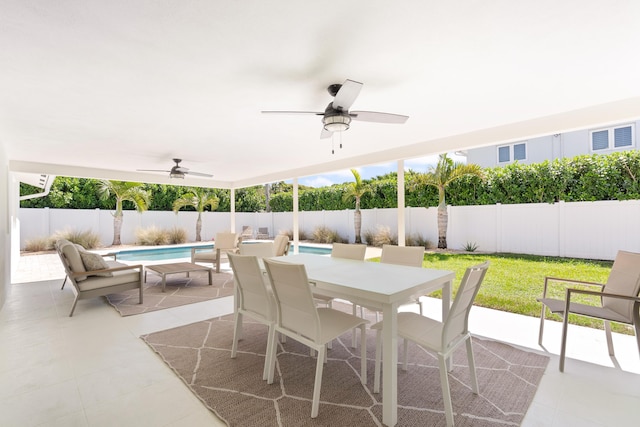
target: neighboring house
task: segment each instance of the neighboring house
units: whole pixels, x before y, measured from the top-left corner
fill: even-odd
[[[506,165],[516,161],[524,164],[539,163],[545,160],[552,160],[565,157],[573,157],[585,154],[607,154],[617,151],[633,150],[638,148],[636,137],[636,129],[640,124],[640,120],[603,127],[594,128],[540,137],[509,143],[467,150],[467,164],[477,164],[483,167],[493,167]]]

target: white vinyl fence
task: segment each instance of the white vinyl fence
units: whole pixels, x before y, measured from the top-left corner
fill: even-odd
[[[614,259],[618,250],[640,252],[640,200],[627,201],[609,201],[544,204],[529,204],[449,207],[449,222],[447,240],[449,249],[463,249],[467,243],[475,244],[481,252],[500,252],[610,260]],[[90,230],[98,234],[103,245],[110,245],[113,239],[113,220],[111,211],[53,209],[20,209],[20,247],[24,248],[28,240],[51,236],[56,232],[68,229],[81,231]],[[153,226],[160,228],[182,227],[187,231],[189,240],[194,241],[197,212],[147,212],[125,211],[121,237],[123,244],[135,244],[135,229]],[[299,212],[299,229],[310,236],[317,227],[328,227],[353,243],[354,239],[354,210]],[[405,234],[425,239],[437,245],[437,208],[405,208]],[[255,231],[265,226],[271,235],[292,230],[292,213],[235,213],[236,232],[241,232],[243,226],[250,226]],[[380,227],[388,227],[393,235],[397,234],[397,209],[362,210],[362,232],[375,231]],[[202,238],[208,241],[216,232],[229,230],[231,220],[230,213],[204,212]]]

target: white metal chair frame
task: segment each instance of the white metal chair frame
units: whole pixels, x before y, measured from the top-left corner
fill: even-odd
[[[316,418],[319,410],[319,402],[322,378],[328,343],[342,334],[356,327],[361,328],[361,368],[360,379],[362,384],[366,384],[367,377],[366,340],[366,325],[368,321],[331,308],[318,308],[315,304],[304,265],[281,262],[270,259],[265,259],[264,264],[269,277],[276,303],[277,314],[275,326],[270,331],[268,347],[270,351],[268,358],[269,367],[267,377],[268,384],[273,384],[276,360],[276,331],[308,346],[317,352],[317,356],[314,387],[312,402],[311,418]]]
[[[398,313],[398,319],[397,334],[404,339],[403,370],[407,370],[408,341],[412,341],[424,348],[437,353],[447,426],[454,426],[452,403],[448,378],[448,372],[450,368],[448,361],[453,352],[465,342],[473,394],[479,393],[474,361],[471,335],[468,329],[468,318],[473,303],[488,269],[490,263],[486,262],[467,269],[459,287],[455,298],[448,315],[443,323],[411,312]],[[371,326],[377,331],[376,338],[376,349],[374,383],[374,393],[380,393],[380,375],[382,348],[382,325],[383,321]]]
[[[238,343],[242,335],[243,316],[246,315],[268,327],[267,347],[265,353],[265,362],[263,372],[263,380],[267,380],[268,357],[270,353],[270,333],[274,326],[276,314],[274,298],[268,286],[264,281],[264,276],[258,262],[258,257],[251,255],[244,255],[228,254],[231,267],[234,273],[235,287],[235,296],[234,331],[231,358],[236,358],[237,354]]]

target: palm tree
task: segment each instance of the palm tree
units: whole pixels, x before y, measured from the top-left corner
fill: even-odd
[[[439,155],[439,160],[436,167],[431,166],[429,172],[423,175],[418,175],[415,185],[428,185],[438,188],[439,201],[437,217],[438,223],[438,248],[447,249],[447,244],[446,237],[448,221],[448,215],[445,197],[446,188],[454,181],[466,176],[476,176],[482,179],[485,177],[481,167],[476,164],[465,164],[458,162],[454,163],[452,159],[448,158],[446,153]]]
[[[355,181],[348,186],[343,194],[343,201],[347,202],[355,199],[354,225],[355,231],[355,243],[361,243],[361,221],[362,223],[360,205],[361,197],[366,193],[371,191],[370,187],[362,182],[359,172],[355,169],[351,169],[352,174],[354,175]]]
[[[215,195],[206,191],[201,188],[192,188],[189,193],[184,194],[182,198],[176,199],[173,203],[173,210],[177,213],[181,208],[189,206],[193,207],[198,213],[196,224],[196,241],[201,241],[202,220],[201,216],[206,207],[210,206],[212,211],[213,210],[217,209],[219,204],[219,198]]]
[[[142,188],[144,184],[140,183],[120,181],[100,180],[100,184],[98,188],[98,194],[101,200],[107,200],[113,194],[116,198],[116,210],[113,215],[114,219],[114,236],[112,246],[121,245],[121,232],[123,217],[122,205],[123,201],[131,201],[138,212],[142,212],[148,209],[151,197],[150,193]]]

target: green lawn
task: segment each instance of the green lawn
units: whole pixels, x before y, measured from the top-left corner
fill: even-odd
[[[479,306],[536,317],[540,316],[542,305],[535,300],[542,295],[545,276],[575,279],[600,283],[605,283],[612,265],[612,261],[604,261],[511,254],[480,254],[426,253],[423,266],[429,268],[451,270],[456,272],[456,279],[454,283],[454,295],[467,267],[486,261],[490,261],[490,266],[475,302]],[[580,316],[570,316],[571,323],[598,328],[603,328],[601,321]],[[633,335],[633,329],[629,325],[612,324],[613,330]],[[550,289],[555,297],[564,298],[564,285],[556,284]],[[440,298],[440,291],[431,295]],[[561,320],[560,316],[552,316],[557,320]],[[590,303],[586,299],[582,303]]]

